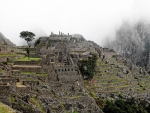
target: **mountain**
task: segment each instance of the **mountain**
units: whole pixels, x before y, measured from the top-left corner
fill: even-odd
[[[14,44],[8,39],[0,32],[0,42],[11,47],[12,46],[14,46]]]
[[[124,23],[116,33],[116,39],[113,41],[107,44],[108,47],[114,49],[118,54],[122,56],[126,59],[139,66],[144,67],[147,69],[150,69],[150,60],[149,56],[150,50],[150,24],[149,24],[145,22],[139,22],[133,25],[132,25],[128,23]]]
[[[19,113],[103,113],[103,111],[106,113],[114,113],[118,112],[130,113],[129,111],[141,113],[147,113],[150,108],[149,98],[150,98],[149,92],[150,86],[150,77],[146,70],[140,67],[138,67],[131,62],[118,55],[111,49],[101,47],[92,41],[87,41],[82,37],[73,37],[69,35],[52,34],[48,37],[41,37],[39,38],[35,47],[30,48],[30,59],[27,58],[27,56],[22,56],[24,52],[25,48],[23,47],[18,47],[19,53],[16,51],[18,54],[0,54],[4,57],[6,57],[6,61],[0,61],[0,76],[1,83],[0,86],[0,101],[7,105],[11,107]],[[135,46],[133,53],[136,49],[143,53],[144,49],[136,48],[142,41],[145,45],[142,47],[144,48],[147,43],[144,39],[137,35],[134,38],[140,39],[140,41],[136,40],[133,40],[131,44],[128,38],[124,39],[124,38],[119,39],[120,43],[127,42],[126,46],[122,46],[128,47],[127,44],[129,43],[131,50],[134,42],[136,47]],[[120,33],[118,37],[123,36],[127,34],[126,32],[134,32],[134,26],[127,26],[121,31],[124,35]],[[135,58],[137,54],[142,55],[136,51],[135,54]],[[141,112],[141,109],[145,110],[145,112]],[[125,51],[121,48],[120,52]],[[127,104],[124,104],[124,101],[127,101]],[[117,108],[114,104],[118,104]],[[113,43],[117,44],[117,41]],[[129,29],[128,31],[125,29]]]

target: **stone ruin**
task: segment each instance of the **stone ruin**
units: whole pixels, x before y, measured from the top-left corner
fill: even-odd
[[[76,110],[82,113],[89,112],[98,113],[102,112],[96,104],[94,100],[88,95],[86,90],[84,87],[83,79],[78,68],[77,63],[78,59],[85,59],[89,57],[89,52],[94,52],[100,55],[101,53],[101,48],[95,47],[97,48],[93,49],[89,46],[89,42],[85,43],[83,49],[76,44],[76,42],[82,42],[86,41],[82,39],[77,39],[68,34],[68,35],[61,33],[58,35],[52,33],[49,37],[42,41],[36,48],[32,48],[31,51],[35,51],[35,56],[39,55],[41,59],[40,61],[19,61],[15,60],[10,64],[7,65],[7,63],[2,66],[2,70],[3,72],[0,76],[0,88],[1,90],[0,101],[12,106],[12,108],[16,109],[19,111],[26,111],[29,113],[40,113],[44,111],[38,109],[35,103],[31,102],[30,99],[36,99],[36,100],[46,112],[61,112],[65,113],[66,110],[70,111]],[[68,104],[74,105],[69,110],[67,107]],[[67,44],[69,40],[73,44]],[[39,74],[44,75],[46,76],[36,76]],[[53,40],[50,44],[49,40]],[[21,51],[21,47],[19,47],[19,51]],[[14,58],[18,58],[18,56],[14,56]],[[10,53],[7,50],[6,53]],[[41,44],[43,46],[38,46]],[[62,107],[62,102],[64,107]],[[25,55],[24,53],[21,55]]]

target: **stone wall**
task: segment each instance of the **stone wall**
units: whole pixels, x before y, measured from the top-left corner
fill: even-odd
[[[81,113],[103,113],[97,105],[94,100],[94,99],[88,96],[79,96],[75,97],[69,98],[70,97],[66,98],[63,99],[65,108],[69,111],[71,112],[72,108],[77,111]]]
[[[31,93],[30,92],[30,87],[28,86],[29,87],[25,86],[27,87],[16,87],[16,93],[19,94],[23,95]]]
[[[7,85],[14,86],[15,80],[15,79],[10,76],[6,76],[2,75],[0,77],[0,85]]]
[[[55,73],[59,73],[57,74],[62,73],[60,74],[66,73],[75,72],[75,71],[74,67],[70,65],[71,66],[59,66],[55,67]]]
[[[14,65],[40,65],[41,62],[39,61],[16,61],[15,60]]]
[[[109,52],[109,48],[103,48],[103,52]]]
[[[12,69],[15,70],[19,70],[23,72],[31,72],[40,73],[44,73],[42,67],[38,66],[40,67],[33,67],[35,66],[27,67],[23,67],[13,66]]]
[[[10,97],[11,89],[9,85],[0,85],[0,101],[5,103],[9,103],[10,101]]]
[[[39,84],[39,83],[40,82],[36,81],[31,80],[33,81],[29,80],[31,81],[23,80],[23,85],[29,86],[33,85],[31,86],[35,86]]]
[[[22,56],[0,56],[0,62],[5,62],[9,60],[11,61],[12,60],[15,58],[22,58]]]

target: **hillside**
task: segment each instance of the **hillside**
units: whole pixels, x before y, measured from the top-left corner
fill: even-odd
[[[130,60],[132,63],[145,68],[149,70],[150,68],[149,52],[150,44],[150,35],[149,30],[150,32],[150,27],[148,23],[144,22],[139,22],[133,25],[132,25],[128,23],[124,23],[116,33],[116,37],[114,41],[107,44],[108,47],[115,50],[118,54],[122,56],[126,59]]]
[[[0,54],[5,57],[1,62],[0,85],[1,93],[0,97],[0,101],[10,106],[17,111],[21,112],[32,113],[72,113],[70,112],[77,113],[84,113],[88,112],[95,113],[103,113],[101,109],[97,105],[95,101],[88,93],[83,84],[83,79],[78,68],[77,64],[79,59],[87,58],[91,54],[88,54],[92,51],[97,53],[94,48],[95,46],[94,42],[89,42],[81,39],[73,37],[69,35],[57,35],[52,34],[51,37],[41,37],[39,43],[34,47],[30,48],[30,57],[28,60],[26,52],[26,47],[17,47],[13,54]],[[70,41],[66,40],[70,37]],[[62,38],[62,40],[59,39]]]
[[[0,34],[0,42],[10,47],[15,45],[1,33]]]
[[[2,103],[0,103],[0,113],[15,113],[17,112],[13,110],[13,109],[6,105]]]
[[[123,95],[137,97],[141,95],[141,97],[147,94],[148,94],[150,86],[149,80],[150,80],[149,74],[147,73],[145,69],[138,67],[134,65],[130,62],[125,60],[121,57],[115,54],[115,51],[114,54],[112,56],[109,54],[113,54],[110,52],[105,52],[105,58],[99,58],[97,64],[96,73],[92,80],[90,81],[90,85],[87,84],[89,90],[98,94],[105,94],[106,96],[106,97],[111,95],[112,94],[117,94],[115,95],[121,94]]]
[[[144,100],[149,103],[149,93],[150,85],[149,81],[150,79],[149,75],[145,69],[138,67],[128,60],[126,60],[115,52],[107,48],[103,48],[98,45],[92,41],[87,41],[82,37],[75,37],[61,33],[57,34],[51,33],[50,37],[40,37],[36,46],[30,48],[30,58],[27,58],[26,47],[22,47],[12,48],[14,52],[7,51],[2,49],[0,56],[1,57],[0,62],[0,101],[5,104],[10,106],[18,112],[24,113],[92,113],[102,113],[107,103],[106,101],[116,100],[120,95],[125,100],[132,97],[139,101]],[[84,61],[83,69],[84,75],[80,69],[79,61]],[[92,65],[93,62],[95,62],[96,66]],[[97,61],[92,59],[92,58],[97,59]],[[89,74],[92,75],[89,78]],[[88,60],[91,62],[86,62]]]
[[[108,111],[105,113],[115,112],[113,111],[121,113],[123,113],[118,109],[122,110],[125,109],[125,113],[129,113],[127,109],[125,105],[123,107],[125,108],[119,108],[121,106],[116,103],[117,105],[116,107],[115,102],[121,102],[122,100],[122,106],[124,101],[128,101],[134,99],[135,99],[135,103],[133,100],[133,106],[137,106],[141,109],[143,109],[144,110],[138,113],[149,113],[144,109],[149,109],[149,104],[150,106],[149,100],[150,94],[149,96],[150,90],[150,77],[149,75],[144,68],[141,68],[134,65],[130,62],[126,60],[123,59],[123,57],[119,56],[114,52],[103,52],[104,55],[100,58],[99,58],[97,62],[96,71],[94,77],[90,80],[84,80],[84,84],[89,93],[95,100],[99,107],[105,111]],[[133,109],[134,112],[137,113],[134,107],[131,106],[131,108],[128,107],[129,110]],[[132,103],[128,104],[131,105],[131,104]],[[142,108],[139,107],[142,106]]]

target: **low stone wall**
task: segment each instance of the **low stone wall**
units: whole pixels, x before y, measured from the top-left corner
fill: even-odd
[[[40,67],[33,67],[35,66],[31,67],[33,66],[29,67],[31,66],[26,67],[22,67],[16,66],[15,68],[15,66],[11,68],[14,70],[19,70],[23,72],[29,72],[42,73],[43,71],[42,67],[38,66]]]
[[[8,85],[0,85],[0,96],[2,93],[6,93],[6,95],[9,91],[10,93],[10,86]]]
[[[15,58],[22,58],[22,56],[0,56],[0,62],[6,62],[8,60],[13,60]]]
[[[40,61],[16,61],[15,60],[14,65],[40,65]]]
[[[66,73],[68,74],[62,74],[58,75],[59,81],[64,82],[62,83],[69,82],[73,82],[81,79],[81,76],[76,74],[77,73],[68,73],[70,74]]]
[[[16,75],[20,74],[20,70],[11,70],[12,75]]]
[[[65,98],[63,99],[64,105],[64,106],[66,109],[67,110],[71,112],[72,108],[76,110],[81,113],[104,113],[102,111],[97,105],[94,99],[88,96],[80,96],[82,97],[78,96],[73,97],[75,98],[71,97],[73,98]]]
[[[10,105],[10,95],[7,93],[6,92],[4,96],[0,96],[0,102],[1,102],[7,105]]]
[[[30,54],[30,57],[39,58],[41,56],[38,54]]]
[[[0,84],[4,84],[13,85],[15,81],[14,79],[10,78],[1,78],[0,80]]]
[[[10,102],[10,96],[11,90],[10,86],[4,85],[0,85],[0,101],[6,103],[6,104]]]
[[[114,52],[103,52],[104,55],[108,58],[109,56],[109,58],[113,56],[116,56],[116,53]]]
[[[13,77],[2,74],[1,76],[0,74],[0,78],[5,79],[9,78],[13,79]]]
[[[52,86],[51,89],[55,92],[65,92],[68,93],[66,92],[71,91],[71,89],[73,85],[74,84],[61,84],[57,86]]]
[[[37,95],[37,97],[41,97],[44,98],[42,97],[51,98],[50,96],[50,92],[48,92],[47,88],[46,90],[42,89],[39,89],[39,91]]]
[[[23,81],[23,85],[26,85],[31,86],[31,85],[35,86],[39,84],[39,82],[37,81]]]
[[[24,80],[27,78],[31,78],[31,79],[35,78],[36,79],[37,78],[36,74],[20,74],[20,78]]]
[[[19,94],[23,94],[21,95],[27,94],[31,93],[30,92],[29,88],[30,90],[30,87],[26,87],[28,86],[24,87],[16,87],[16,93]]]
[[[41,80],[46,83],[47,82],[49,81],[49,75],[45,76],[37,76],[38,79]]]
[[[0,85],[14,85],[15,80],[10,76],[0,76]]]

